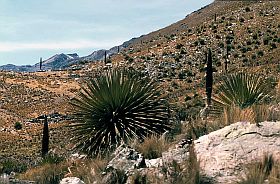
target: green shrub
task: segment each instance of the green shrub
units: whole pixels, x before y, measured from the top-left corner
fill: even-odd
[[[264,45],[268,45],[270,41],[270,37],[269,36],[265,36],[263,39],[263,43]]]
[[[221,110],[222,112],[224,107],[229,107],[233,105],[238,107],[244,109],[253,105],[259,102],[269,95],[270,91],[276,84],[269,82],[263,77],[256,74],[238,73],[236,74],[232,74],[225,77],[224,81],[219,84],[215,89],[218,93],[214,95],[213,99],[216,106],[222,108]]]
[[[265,53],[261,50],[257,52],[258,57],[259,56],[263,56],[264,54]]]
[[[156,83],[148,77],[142,78],[138,73],[121,70],[113,70],[111,71],[105,71],[103,75],[89,80],[86,85],[76,97],[71,102],[74,108],[75,123],[69,125],[73,128],[74,136],[73,140],[76,144],[75,147],[80,150],[90,155],[95,156],[100,153],[106,152],[112,150],[122,142],[126,142],[132,138],[142,139],[151,133],[155,133],[160,134],[171,128],[168,121],[168,113],[165,101],[160,96],[160,90]]]
[[[244,21],[246,20],[242,17],[238,20],[242,23],[246,22]]]
[[[9,159],[7,159],[3,161],[0,164],[0,173],[4,173],[9,174],[12,172],[20,173],[26,171],[27,169],[27,164],[23,162],[20,162],[15,160]]]
[[[18,130],[22,129],[22,124],[20,122],[16,122],[14,125],[14,127],[17,131]]]
[[[175,48],[179,50],[183,47],[183,44],[177,44]]]
[[[41,163],[44,164],[56,164],[60,163],[65,160],[63,157],[56,154],[50,153],[51,154],[47,154],[43,159]]]

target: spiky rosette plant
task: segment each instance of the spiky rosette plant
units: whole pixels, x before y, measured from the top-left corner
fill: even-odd
[[[213,98],[216,109],[219,112],[223,111],[223,108],[232,106],[236,106],[240,108],[240,109],[244,109],[253,105],[254,104],[258,103],[268,96],[272,89],[275,85],[260,75],[255,74],[241,73],[232,74],[225,77],[223,81],[216,87],[217,94],[214,95]]]
[[[104,74],[96,78],[89,79],[78,95],[71,101],[75,111],[74,115],[76,122],[71,125],[75,134],[74,139],[76,143],[76,148],[90,155],[95,156],[106,151],[114,149],[116,146],[133,138],[142,139],[151,133],[156,133],[160,134],[169,129],[168,116],[168,112],[164,102],[160,97],[159,88],[154,81],[148,78],[142,78],[136,73],[128,72],[124,70],[115,70],[105,71]]]

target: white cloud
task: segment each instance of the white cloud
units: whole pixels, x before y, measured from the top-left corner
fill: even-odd
[[[101,42],[102,41],[95,41],[89,40],[91,41],[83,40],[76,40],[78,41],[58,42],[49,42],[41,43],[43,42],[37,43],[32,43],[4,42],[0,42],[0,52],[10,52],[24,50],[53,50],[70,49],[74,49],[93,48],[109,48],[122,43],[121,40],[113,40]]]

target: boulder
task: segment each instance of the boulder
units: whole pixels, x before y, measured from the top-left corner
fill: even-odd
[[[107,182],[119,174],[115,174],[123,170],[126,178],[128,176],[127,183],[130,183],[131,177],[136,171],[141,173],[143,175],[152,175],[162,179],[164,178],[162,171],[167,166],[174,161],[180,164],[186,164],[185,162],[189,156],[189,150],[191,143],[194,143],[195,149],[200,165],[204,179],[209,180],[209,183],[218,183],[222,184],[227,183],[235,183],[240,180],[244,174],[245,166],[250,163],[256,161],[262,161],[264,154],[272,154],[276,160],[280,160],[280,121],[276,122],[263,122],[258,125],[247,122],[240,122],[230,125],[207,135],[205,135],[194,141],[190,140],[182,140],[179,144],[174,146],[167,151],[162,153],[162,157],[160,158],[148,160],[143,158],[141,154],[125,145],[122,145],[116,149],[113,155],[113,159],[110,161],[104,174]],[[169,168],[168,172],[171,172],[172,168]]]
[[[108,164],[106,168],[107,171],[112,169],[119,170],[123,170],[127,172],[132,171],[135,169],[146,167],[145,160],[143,156],[135,150],[124,144],[117,148],[113,154],[113,158]]]
[[[66,177],[68,178],[63,178],[60,182],[60,184],[85,184],[82,180],[76,177]]]
[[[143,156],[134,149],[124,144],[121,144],[115,151],[112,156],[114,157],[111,160],[108,164],[103,174],[104,176],[101,183],[107,184],[122,183],[127,183],[127,179],[129,176],[134,174],[135,170],[141,168],[145,168],[146,166],[145,160]]]
[[[204,175],[208,178],[210,178],[217,183],[229,183],[238,181],[243,174],[244,176],[244,171],[246,164],[256,161],[262,161],[264,154],[272,154],[276,160],[280,160],[280,121],[276,122],[261,122],[258,127],[256,124],[251,124],[248,122],[240,122],[230,125],[207,135],[205,135],[194,141],[195,148],[200,165]],[[162,158],[157,159],[157,163],[163,162],[164,163],[171,163],[174,159],[177,163],[181,163],[189,157],[189,144],[182,145],[180,144],[163,153],[162,154]],[[152,164],[146,160],[147,165],[148,167],[159,166],[156,164]]]
[[[248,163],[261,160],[265,154],[272,154],[275,159],[280,159],[280,122],[261,122],[259,127],[248,122],[239,122],[201,137],[195,141],[195,147],[200,164],[201,167],[205,174],[214,179],[219,183],[228,183],[238,181],[244,172],[244,166]]]

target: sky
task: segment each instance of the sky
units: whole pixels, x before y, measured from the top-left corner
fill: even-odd
[[[188,14],[214,1],[212,0],[0,0],[0,65],[8,64],[24,65],[28,64],[32,65],[39,62],[40,56],[44,60],[58,53],[77,53],[81,56],[86,56],[99,49],[107,49],[119,45],[132,38],[140,36],[165,27],[182,19]]]

